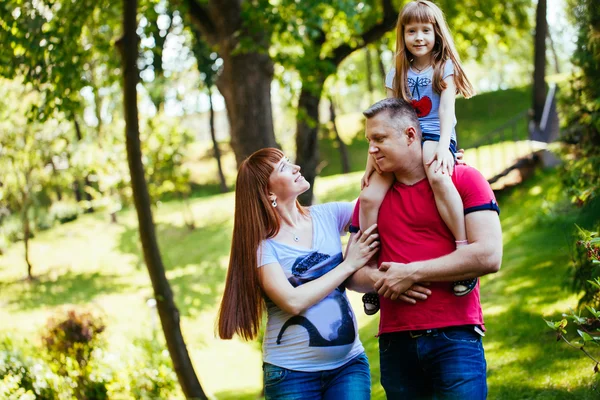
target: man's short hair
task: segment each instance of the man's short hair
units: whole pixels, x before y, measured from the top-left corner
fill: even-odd
[[[381,113],[387,112],[389,117],[401,123],[403,128],[409,125],[415,127],[418,134],[421,134],[420,126],[417,115],[411,104],[400,98],[387,98],[377,102],[362,113],[368,119],[372,118]]]

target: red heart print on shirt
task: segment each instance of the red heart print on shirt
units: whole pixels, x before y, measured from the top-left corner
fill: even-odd
[[[425,96],[418,100],[412,100],[411,103],[412,107],[416,110],[417,114],[418,117],[421,118],[427,116],[430,112],[432,108],[432,102],[430,98],[426,96]]]

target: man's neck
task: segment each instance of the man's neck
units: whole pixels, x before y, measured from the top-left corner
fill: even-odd
[[[418,162],[413,164],[410,168],[398,170],[394,172],[395,177],[397,181],[403,184],[408,185],[413,185],[422,180],[426,178],[426,174],[422,162]]]

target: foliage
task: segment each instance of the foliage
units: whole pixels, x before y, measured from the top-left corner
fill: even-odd
[[[57,221],[60,223],[64,223],[69,222],[74,220],[78,217],[81,212],[81,210],[77,203],[70,201],[59,201],[52,204],[49,210],[49,215],[50,221]]]
[[[100,377],[94,375],[92,363],[96,349],[101,343],[99,335],[105,330],[105,326],[101,319],[88,312],[81,312],[70,310],[65,314],[50,319],[42,339],[47,352],[48,363],[55,373],[65,378],[73,388],[76,399],[103,399],[108,398],[106,384]]]
[[[546,321],[548,327],[556,332],[557,341],[562,340],[570,346],[583,352],[593,363],[594,367],[593,369],[594,373],[600,372],[600,352],[598,348],[600,345],[600,312],[593,307],[587,306],[586,308],[588,316],[584,316],[571,310],[569,314],[563,314],[564,318],[559,321]],[[571,320],[577,335],[567,331],[568,320]],[[600,289],[600,279],[590,282]]]
[[[60,358],[66,363],[60,366],[63,371],[56,371],[59,361],[47,356],[40,349],[25,341],[16,341],[6,337],[0,338],[0,399],[41,400],[70,400],[74,398],[97,399],[110,398],[128,400],[140,399],[145,400],[179,398],[181,395],[168,353],[163,342],[154,336],[137,338],[125,349],[121,351],[126,357],[104,351],[99,346],[94,349],[94,362],[90,369],[85,391],[81,392],[73,383],[81,372],[80,367],[72,358]],[[75,329],[78,333],[71,335],[73,339],[80,342],[87,340],[80,329]]]
[[[579,306],[588,305],[596,307],[600,307],[600,287],[595,283],[600,277],[600,237],[598,237],[598,232],[593,232],[577,227],[579,239],[576,243],[572,259],[572,277],[573,281],[572,288],[577,293],[583,291],[583,295],[580,299]],[[600,224],[597,229],[600,231]]]
[[[176,124],[169,123],[156,117],[147,121],[147,125],[141,138],[144,165],[148,183],[148,190],[153,203],[171,196],[188,196],[190,191],[189,180],[189,172],[183,167],[184,153],[187,146],[192,140],[191,134]]]
[[[67,399],[70,397],[64,395],[64,383],[61,378],[54,374],[46,364],[41,359],[25,355],[10,338],[4,336],[0,342],[0,398],[6,399],[39,400],[52,400]]]
[[[567,148],[569,155],[564,170],[564,179],[575,202],[580,206],[599,194],[600,188],[600,74],[598,74],[598,65],[600,65],[600,11],[593,0],[570,1],[570,17],[573,24],[578,28],[577,47],[573,57],[573,63],[577,68],[567,87],[563,89],[560,105],[565,142],[574,144]]]

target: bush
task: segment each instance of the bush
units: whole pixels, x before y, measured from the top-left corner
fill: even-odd
[[[47,351],[48,363],[54,372],[66,379],[74,390],[76,399],[103,399],[108,398],[107,393],[106,383],[94,374],[92,362],[95,349],[102,343],[99,335],[106,329],[101,319],[88,312],[79,312],[71,310],[64,315],[50,319],[42,339]]]
[[[600,277],[600,247],[594,243],[599,241],[597,232],[591,232],[577,227],[579,237],[575,245],[572,259],[573,275],[572,288],[576,293],[585,292],[579,301],[579,306],[588,305],[596,308],[600,307],[600,288],[592,282]],[[600,224],[597,230],[600,231]]]
[[[53,373],[43,360],[28,357],[19,350],[14,342],[7,338],[0,340],[0,399],[24,399],[52,400],[69,399],[70,397],[61,378]]]
[[[75,202],[63,201],[59,201],[52,204],[49,211],[50,218],[51,222],[55,220],[62,224],[68,222],[72,221],[77,219],[81,211],[80,207]]]

